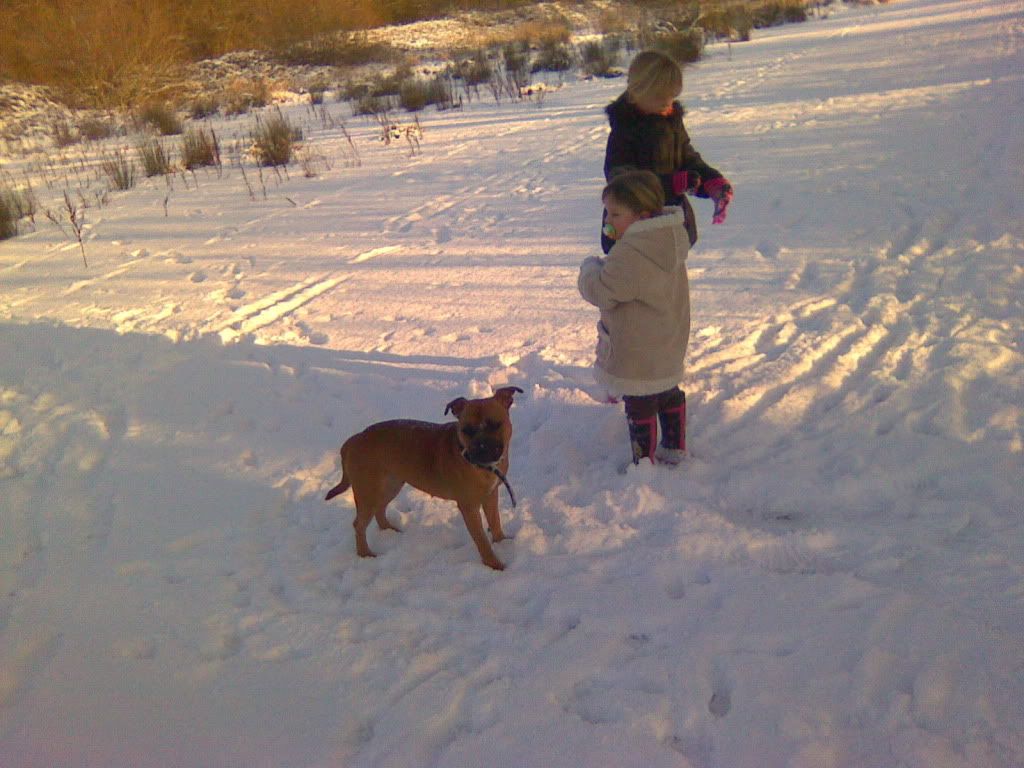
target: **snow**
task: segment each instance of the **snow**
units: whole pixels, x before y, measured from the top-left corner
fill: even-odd
[[[331,103],[335,126],[300,105],[284,109],[326,160],[316,178],[246,169],[251,195],[238,166],[142,184],[86,211],[87,270],[75,243],[45,219],[0,249],[0,767],[129,766],[288,768],[671,766],[677,768],[1024,766],[1024,40],[1024,5],[1018,0],[908,0],[846,9],[829,18],[757,32],[751,43],[713,46],[686,74],[687,125],[697,147],[737,188],[726,225],[711,227],[711,204],[695,200],[702,238],[690,256],[693,326],[686,381],[691,455],[679,470],[643,466],[618,473],[628,451],[622,410],[590,399],[595,312],[576,294],[576,268],[598,243],[606,105],[623,81],[572,82],[533,103],[474,101],[458,112],[422,112],[422,151],[380,142],[377,124],[347,117],[358,160],[338,124],[346,108]],[[510,476],[518,507],[501,491],[504,573],[483,567],[453,504],[405,489],[390,509],[403,534],[369,529],[375,560],[355,556],[350,492],[326,504],[343,439],[372,421],[398,417],[442,421],[445,403],[517,384]],[[244,138],[251,117],[215,123],[225,146]],[[9,158],[12,179],[41,167],[29,158]],[[89,178],[69,149],[67,183]],[[35,182],[44,208],[64,189]]]

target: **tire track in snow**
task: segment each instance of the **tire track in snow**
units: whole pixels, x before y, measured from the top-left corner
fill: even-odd
[[[954,337],[957,314],[945,310],[939,301],[946,273],[946,261],[958,255],[947,245],[961,216],[944,207],[934,213],[905,227],[874,257],[855,264],[834,297],[820,297],[795,305],[790,311],[775,316],[735,344],[716,348],[690,366],[693,372],[712,376],[721,389],[706,402],[722,409],[724,426],[710,430],[706,440],[727,440],[763,421],[786,427],[783,435],[766,443],[747,443],[734,449],[744,457],[738,466],[747,466],[785,449],[792,441],[792,435],[819,436],[835,424],[827,415],[845,400],[860,411],[886,401],[915,367],[921,367],[920,350],[934,348],[937,341]],[[765,367],[777,367],[777,372],[766,372]],[[892,416],[885,422],[893,427]]]
[[[482,177],[470,177],[470,183],[435,196],[406,212],[384,219],[382,226],[386,232],[406,234],[417,224],[427,223],[454,210],[453,219],[449,228],[444,228],[441,238],[435,237],[435,241],[442,242],[450,238],[450,229],[462,223],[464,217],[459,213],[469,205],[477,209],[486,207],[488,197],[503,199],[509,192],[530,198],[541,197],[547,192],[545,168],[553,163],[576,154],[592,146],[608,132],[604,123],[589,129],[582,138],[563,143],[555,142],[554,146],[537,156],[529,158],[518,164],[502,163],[501,169]],[[525,155],[530,155],[528,149],[535,145],[527,141]],[[492,225],[505,216],[503,212],[499,219],[488,221]],[[484,229],[488,222],[485,217]]]
[[[272,293],[256,301],[238,308],[227,322],[209,329],[219,334],[223,342],[232,342],[244,335],[268,326],[287,317],[299,308],[305,305],[349,279],[349,275],[332,276],[328,273]]]

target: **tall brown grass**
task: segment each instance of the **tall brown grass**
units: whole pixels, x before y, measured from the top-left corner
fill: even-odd
[[[188,62],[243,49],[273,50],[286,55],[344,57],[352,54],[353,43],[341,47],[310,43],[334,32],[363,30],[380,25],[442,16],[454,9],[507,9],[530,4],[525,0],[0,0],[0,78],[52,86],[71,106],[114,107],[137,106],[144,101],[171,100],[187,91],[182,72]],[[512,37],[536,45],[566,44],[569,25],[554,17],[545,22],[523,22]],[[806,0],[735,0],[757,8],[753,25],[796,19]],[[688,0],[680,5],[698,12],[733,0]],[[641,6],[665,6],[665,0],[634,0]],[[503,46],[512,40],[490,41]]]
[[[445,0],[224,0],[3,0],[0,4],[0,77],[55,87],[66,102],[78,106],[120,107],[139,104],[140,100],[171,96],[180,84],[182,66],[189,61],[244,49],[283,49],[332,31],[365,29],[389,23],[441,16],[452,4]],[[459,0],[458,7],[521,6],[521,0]]]
[[[11,0],[0,5],[0,75],[13,79],[54,86],[68,103],[78,106],[121,106],[134,103],[148,95],[159,93],[173,84],[185,55],[184,41],[173,16],[142,0]]]

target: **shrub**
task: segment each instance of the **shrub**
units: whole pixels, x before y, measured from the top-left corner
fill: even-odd
[[[11,238],[18,234],[18,223],[20,219],[27,217],[33,218],[37,209],[37,202],[35,196],[30,187],[22,189],[13,188],[0,183],[0,240]]]
[[[87,118],[78,121],[78,131],[81,136],[87,140],[96,141],[108,138],[115,135],[118,131],[117,127],[112,121],[103,119],[97,117]]]
[[[562,43],[553,42],[543,44],[531,68],[532,72],[544,71],[555,72],[565,72],[571,69],[573,65],[573,58],[572,53],[568,46]]]
[[[10,2],[0,4],[0,69],[4,75],[13,79],[53,86],[69,104],[86,107],[122,107],[152,96],[177,80],[184,53],[178,18],[169,3],[129,2],[122,0],[65,0],[61,2]]]
[[[702,28],[696,27],[685,30],[655,35],[651,41],[650,46],[663,52],[674,59],[680,64],[691,63],[699,60],[703,49],[704,41],[704,34]]]
[[[202,95],[197,97],[190,103],[189,110],[190,117],[194,120],[202,120],[214,115],[218,112],[219,108],[218,100],[213,95]]]
[[[81,136],[74,126],[73,126],[66,120],[57,120],[51,126],[51,136],[56,147],[61,148],[73,145],[81,141]]]
[[[521,43],[511,43],[504,46],[502,50],[502,58],[507,76],[514,85],[518,94],[518,89],[529,84],[530,62],[529,47]]]
[[[354,101],[360,99],[369,95],[370,88],[367,83],[353,80],[346,80],[341,84],[337,94],[338,101]]]
[[[750,40],[750,31],[753,26],[753,16],[749,6],[742,4],[733,3],[728,5],[716,5],[708,7],[696,22],[705,32],[708,37],[719,39],[731,39],[743,41]]]
[[[212,129],[208,131],[201,128],[189,128],[182,137],[181,150],[181,158],[182,166],[187,170],[193,170],[198,167],[211,166],[217,166],[221,165],[219,145],[215,134]]]
[[[354,101],[352,107],[354,116],[382,114],[388,111],[393,107],[390,98],[377,96],[367,93]]]
[[[414,76],[411,67],[407,64],[401,64],[391,75],[379,75],[369,83],[369,95],[378,97],[385,96],[400,96],[402,85]]]
[[[464,59],[456,65],[455,70],[458,77],[463,80],[464,84],[469,87],[481,85],[490,81],[493,74],[493,69],[485,51],[479,50],[473,56]]]
[[[138,114],[139,121],[146,125],[156,128],[160,134],[165,136],[181,134],[183,127],[182,122],[176,111],[164,102],[152,102],[142,107]]]
[[[223,91],[221,101],[225,114],[230,116],[248,113],[253,108],[266,106],[269,102],[271,89],[269,83],[262,77],[248,79],[244,78],[237,78],[231,81]]]
[[[169,153],[162,143],[157,138],[150,138],[137,144],[136,149],[143,168],[144,173],[147,178],[160,175],[166,175],[172,173],[174,169],[170,159]]]
[[[604,77],[609,76],[618,63],[618,53],[609,42],[613,38],[606,38],[599,42],[588,42],[583,45],[580,52],[583,71],[588,75]]]
[[[290,162],[293,152],[293,144],[302,139],[302,130],[292,125],[282,113],[278,111],[267,118],[257,116],[254,128],[251,132],[251,137],[253,141],[253,151],[258,164],[265,166],[273,166],[286,165]]]
[[[759,7],[753,10],[753,27],[761,28],[783,24],[806,21],[806,10],[803,0],[767,0]]]
[[[444,75],[439,75],[428,81],[412,78],[402,84],[399,96],[399,103],[402,108],[410,112],[422,110],[426,106],[433,104],[442,109],[454,103],[452,84]]]
[[[355,32],[331,35],[321,35],[309,40],[292,44],[277,52],[277,57],[285,63],[295,65],[328,66],[351,66],[375,63],[391,63],[401,59],[401,53],[387,42],[370,42],[365,32]]]
[[[524,22],[516,26],[513,31],[511,42],[518,42],[540,46],[552,44],[565,44],[569,42],[571,37],[571,31],[569,23],[563,16],[555,20],[548,20]]]
[[[310,103],[315,105],[319,105],[323,104],[328,85],[322,81],[317,81],[310,84],[308,88]]]
[[[614,10],[608,10],[602,11],[598,18],[597,25],[597,32],[603,36],[615,34],[622,34],[631,30],[635,25],[635,19],[628,16],[624,13],[625,9],[620,7]]]
[[[8,198],[8,190],[0,188],[0,240],[12,238],[18,234],[18,219]]]
[[[102,158],[100,166],[102,171],[110,180],[115,190],[127,190],[135,187],[136,175],[136,167],[134,162],[122,149],[116,149],[112,155],[107,155]]]

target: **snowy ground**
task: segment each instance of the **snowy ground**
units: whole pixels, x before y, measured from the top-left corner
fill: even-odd
[[[535,104],[474,103],[457,113],[424,112],[422,154],[379,143],[376,125],[347,120],[362,163],[356,167],[339,128],[324,128],[301,106],[289,112],[333,166],[314,178],[248,174],[253,200],[237,166],[173,184],[147,182],[87,212],[86,270],[77,247],[40,216],[37,231],[0,244],[0,767],[17,768],[172,766],[178,768],[591,767],[1024,767],[1024,4],[1017,0],[906,0],[758,33],[750,44],[716,47],[686,74],[687,125],[703,155],[727,174],[738,190],[726,225],[712,228],[708,201],[695,201],[703,235],[690,260],[694,322],[687,381],[692,456],[681,470],[645,467],[618,475],[627,450],[622,413],[587,396],[595,314],[575,293],[577,264],[597,246],[606,105],[622,88],[621,80],[571,84]],[[405,490],[392,509],[405,533],[369,532],[377,560],[354,555],[351,494],[326,504],[342,439],[372,421],[399,416],[441,421],[445,402],[518,384],[510,478],[520,505],[500,496],[510,541],[496,546],[506,572],[483,568],[453,505]],[[244,135],[248,117],[219,125],[221,136]]]

